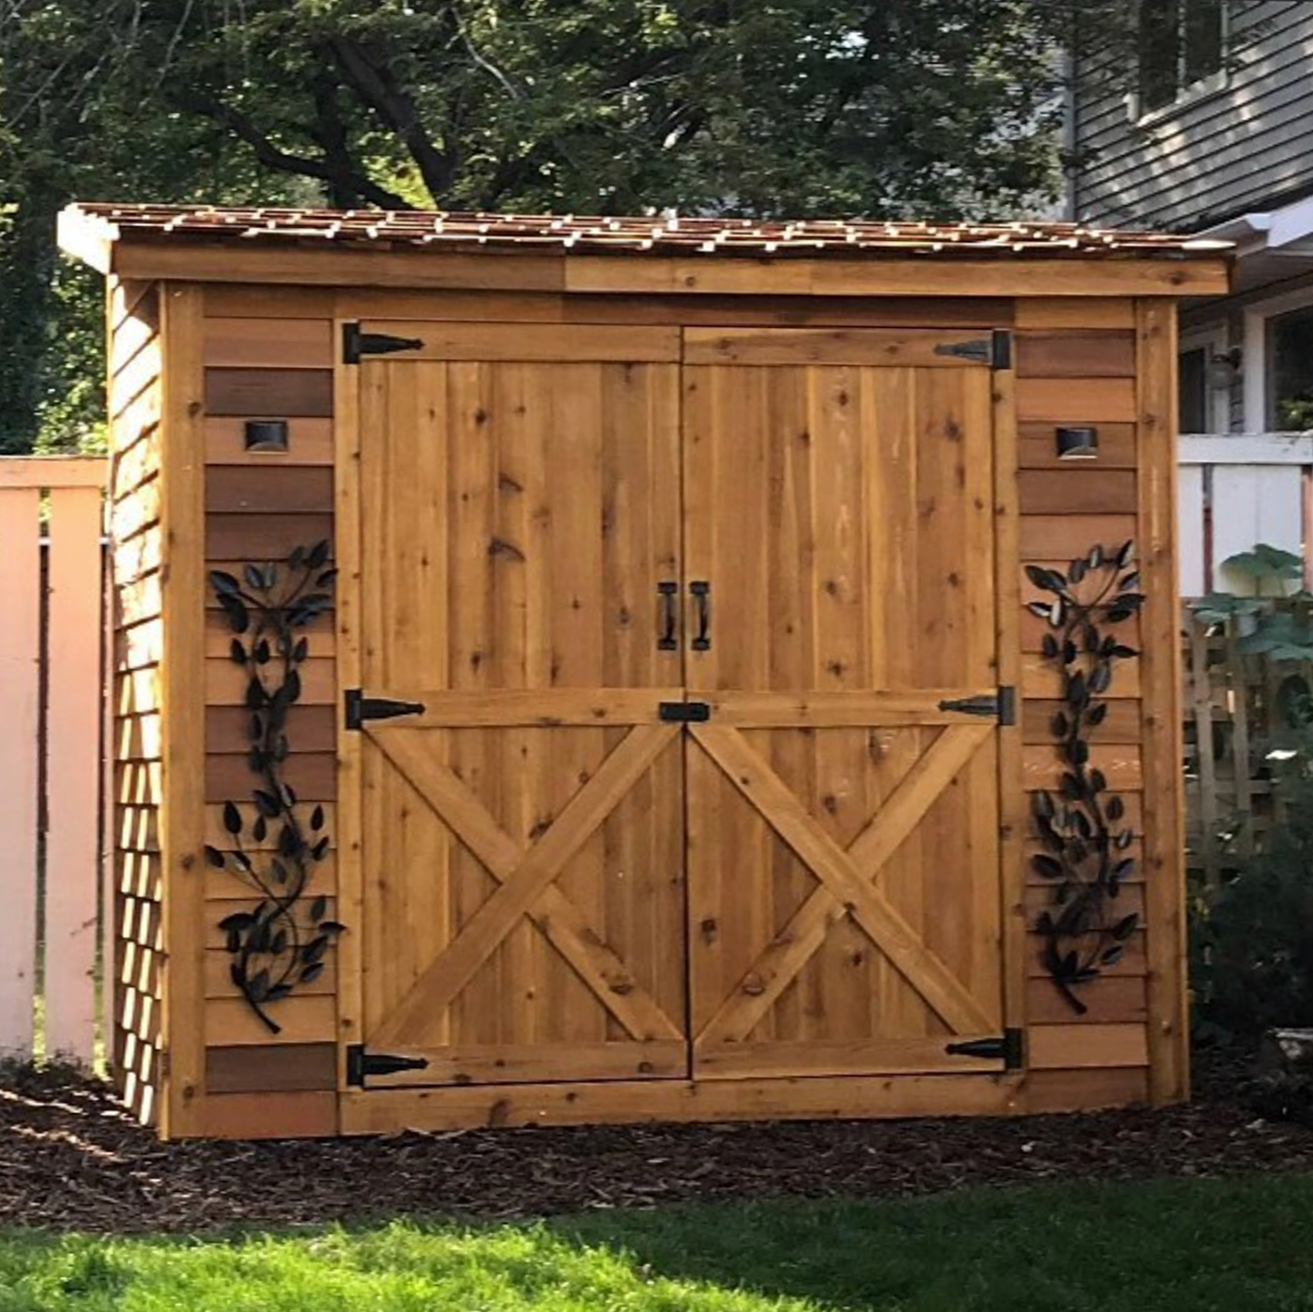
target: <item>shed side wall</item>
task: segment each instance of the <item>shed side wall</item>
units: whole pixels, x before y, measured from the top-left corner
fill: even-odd
[[[204,568],[242,576],[245,565],[284,561],[293,549],[333,539],[333,406],[334,328],[330,301],[313,295],[264,289],[236,312],[219,289],[207,288],[203,324]],[[277,1035],[260,1022],[233,984],[219,922],[232,913],[251,910],[258,897],[233,874],[206,867],[204,973],[206,1133],[254,1136],[331,1134],[336,1131],[336,950],[328,951],[324,973],[276,1004]],[[249,825],[254,816],[251,791],[261,783],[248,764],[250,714],[243,708],[246,676],[228,655],[233,635],[207,583],[204,622],[205,841],[222,849],[231,845],[222,823],[225,802],[238,803]],[[335,839],[337,687],[332,614],[305,628],[310,658],[300,667],[304,691],[288,719],[291,751],[283,772],[303,811],[325,807],[325,833]],[[247,452],[243,432],[249,419],[283,419],[288,423],[288,451],[277,454]],[[336,915],[336,859],[317,864],[307,895],[328,897],[327,916]]]
[[[112,629],[115,867],[114,925],[116,974],[113,984],[110,1060],[120,1089],[134,1114],[145,1123],[158,1123],[161,1055],[162,877],[160,830],[162,717],[160,707],[160,670],[163,648],[161,591],[162,533],[160,518],[160,316],[157,286],[114,280],[109,287],[108,318],[110,341],[108,396],[111,441]]]
[[[1019,303],[1017,315],[1021,604],[1046,597],[1023,576],[1027,564],[1066,570],[1095,545],[1114,549],[1132,539],[1138,558],[1153,548],[1157,527],[1143,481],[1142,393],[1152,384],[1138,376],[1147,359],[1139,352],[1137,302],[1111,299],[1084,306],[1037,300]],[[1173,715],[1156,686],[1150,701],[1142,658],[1120,663],[1107,696],[1110,712],[1091,738],[1092,760],[1125,801],[1130,826],[1139,836],[1128,852],[1137,865],[1116,903],[1117,916],[1138,912],[1142,918],[1121,962],[1078,992],[1089,1008],[1083,1016],[1072,1010],[1044,971],[1041,936],[1028,932],[1026,1004],[1030,1054],[1025,1100],[1031,1111],[1116,1103],[1150,1099],[1150,967],[1156,900],[1146,907],[1144,858],[1174,823],[1171,802],[1159,797],[1146,809],[1145,718]],[[1062,773],[1050,725],[1060,707],[1058,670],[1040,652],[1047,621],[1022,612],[1024,775],[1029,804],[1039,789],[1055,789]],[[1099,432],[1099,457],[1088,461],[1060,461],[1056,454],[1056,426],[1093,425]],[[1053,887],[1028,868],[1024,895],[1028,927],[1052,901]],[[1139,650],[1152,639],[1147,618],[1136,617],[1117,627],[1120,641]],[[1166,567],[1155,571],[1154,587],[1170,589],[1170,542]],[[1039,850],[1032,825],[1028,824],[1027,856]],[[1170,609],[1175,597],[1159,597],[1153,605]],[[1155,496],[1171,493],[1159,485]]]

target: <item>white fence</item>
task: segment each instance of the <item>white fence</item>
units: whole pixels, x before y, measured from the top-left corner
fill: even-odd
[[[1313,434],[1267,434],[1215,436],[1181,436],[1179,454],[1178,489],[1180,520],[1181,595],[1192,598],[1213,591],[1252,592],[1252,581],[1222,567],[1222,561],[1262,543],[1288,551],[1304,559],[1303,588],[1313,587]]]
[[[102,927],[98,889],[102,847],[103,672],[102,499],[106,462],[99,458],[0,458],[0,837],[5,845],[0,867],[0,1054],[27,1057],[39,1052],[91,1063],[97,1035],[97,949]]]

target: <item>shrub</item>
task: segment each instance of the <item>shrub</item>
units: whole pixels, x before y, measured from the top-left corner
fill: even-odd
[[[1192,899],[1191,962],[1196,1012],[1196,1032],[1203,1037],[1226,1037],[1254,1041],[1266,1029],[1278,1026],[1313,1027],[1313,732],[1304,727],[1287,759],[1277,766],[1273,784],[1281,822],[1269,830],[1264,849],[1228,874],[1217,891],[1197,890]]]

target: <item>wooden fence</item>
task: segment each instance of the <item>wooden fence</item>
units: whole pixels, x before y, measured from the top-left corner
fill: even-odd
[[[52,457],[0,459],[0,834],[6,847],[0,865],[0,1054],[24,1056],[42,1052],[89,1064],[98,1038],[99,873],[102,867],[103,604],[102,497],[107,463],[101,459]]]
[[[1197,597],[1212,591],[1245,592],[1252,590],[1252,582],[1223,568],[1222,562],[1261,543],[1284,549],[1304,559],[1304,589],[1313,589],[1313,434],[1261,434],[1218,436],[1183,436],[1180,441],[1178,481],[1182,597]]]

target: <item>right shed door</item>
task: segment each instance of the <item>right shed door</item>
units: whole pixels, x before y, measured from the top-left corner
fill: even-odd
[[[707,639],[685,655],[689,699],[711,703],[710,719],[692,725],[686,739],[690,997],[693,1075],[703,1079],[999,1070],[1002,1060],[950,1053],[949,1045],[1001,1035],[1003,1027],[997,721],[940,706],[997,692],[991,381],[989,365],[941,349],[954,343],[935,333],[689,330],[685,336],[683,465],[685,574],[690,590],[687,634]]]

